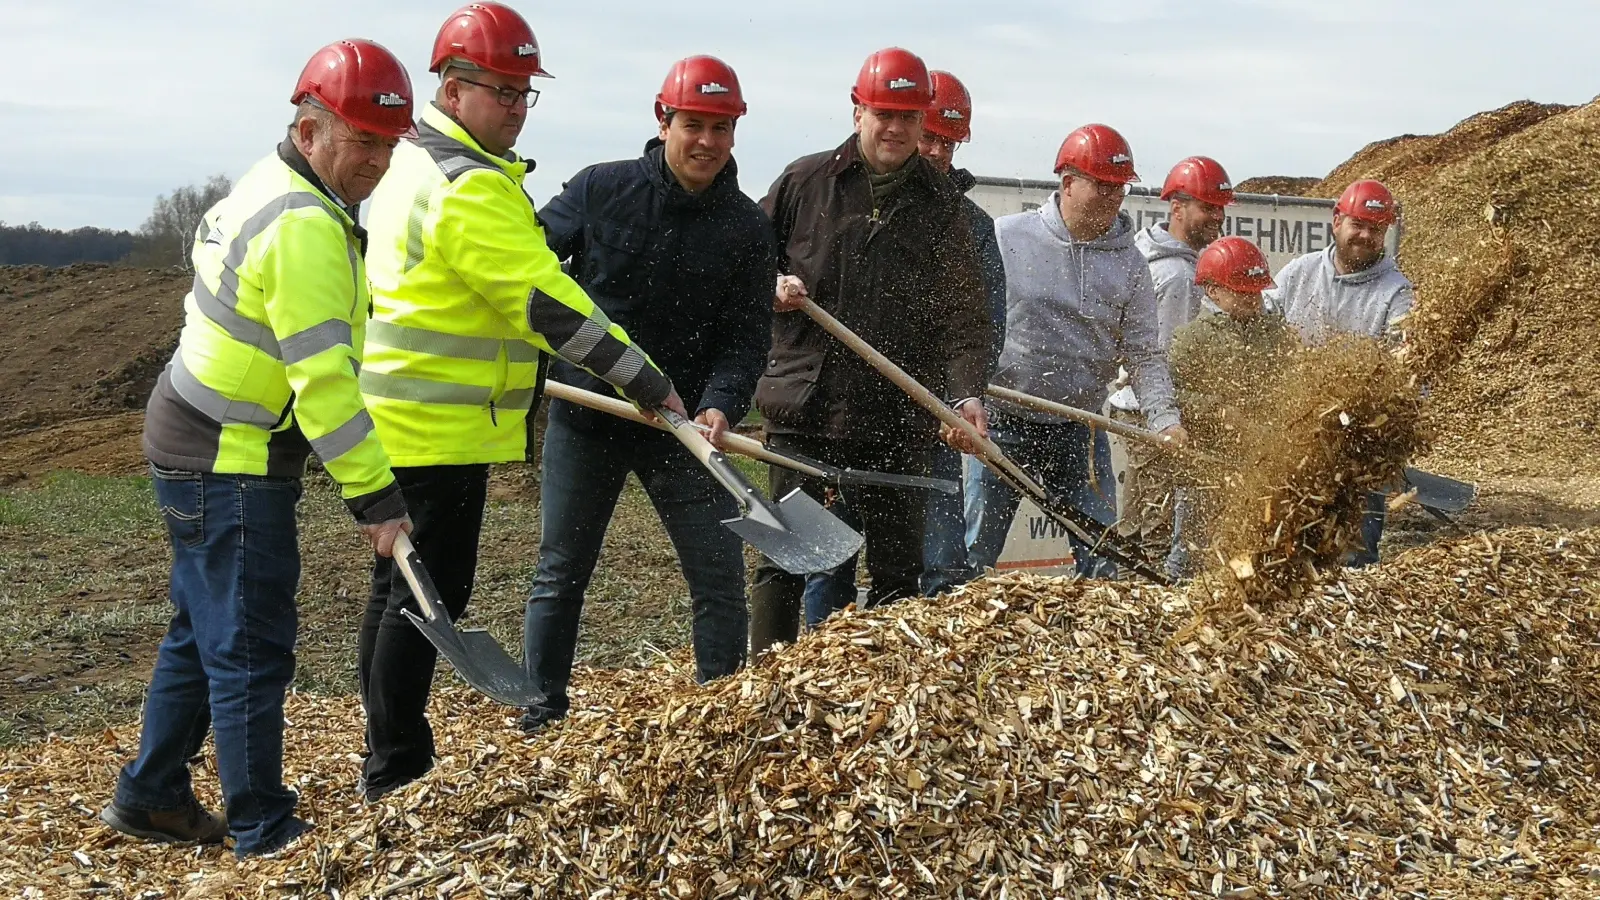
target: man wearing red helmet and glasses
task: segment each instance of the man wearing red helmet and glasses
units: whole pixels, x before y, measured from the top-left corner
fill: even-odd
[[[769,347],[776,259],[771,223],[764,211],[740,190],[733,153],[736,124],[747,108],[734,69],[712,56],[682,58],[672,66],[654,104],[658,131],[637,159],[597,164],[581,170],[539,213],[555,255],[570,261],[570,274],[613,320],[656,349],[655,361],[670,375],[714,445],[746,414]],[[522,726],[531,731],[565,715],[583,600],[617,499],[630,471],[637,476],[673,541],[691,594],[697,681],[704,682],[734,673],[744,661],[747,633],[744,557],[740,538],[720,523],[739,515],[733,500],[672,435],[555,399],[542,442],[540,551],[524,631],[526,669],[548,699],[525,714]],[[563,362],[554,368],[553,379],[593,391],[605,391],[605,383]]]
[[[1185,440],[1158,334],[1156,300],[1150,269],[1134,243],[1133,221],[1122,209],[1127,185],[1137,179],[1130,147],[1121,134],[1105,124],[1089,124],[1070,133],[1059,148],[1054,168],[1061,185],[1039,209],[998,218],[995,226],[1007,277],[1007,333],[994,381],[1001,386],[1084,409],[1099,409],[1120,364],[1128,367],[1151,428],[1179,441]],[[1089,428],[993,400],[995,441],[1022,463],[1034,466],[1044,482],[1107,527],[1116,519],[1109,476],[1100,480],[1097,470],[1106,469]],[[983,474],[984,513],[976,540],[969,549],[971,563],[978,572],[996,564],[1019,499],[1015,490],[986,470]],[[1083,577],[1112,577],[1116,569],[1074,536],[1071,541],[1077,570]]]
[[[901,48],[886,48],[868,56],[852,90],[855,132],[836,148],[797,159],[774,182],[762,204],[771,214],[780,249],[772,350],[755,394],[773,446],[821,457],[850,468],[926,474],[930,449],[940,432],[936,420],[794,306],[807,296],[949,403],[984,434],[988,428],[980,399],[989,372],[992,332],[970,225],[960,192],[916,149],[932,96],[929,72],[920,58]],[[871,606],[917,594],[923,567],[924,498],[907,491],[862,488],[847,495],[848,514],[861,525],[872,584],[866,601]],[[807,622],[818,623],[838,604],[821,591],[806,597],[806,579],[762,560],[751,596],[751,652],[796,638],[803,597]],[[822,484],[773,468],[771,494],[781,497],[798,486],[824,499]],[[959,434],[949,439],[969,451]]]
[[[551,355],[589,370],[642,409],[684,409],[670,380],[559,266],[522,184],[531,163],[511,150],[538,95],[530,78],[546,76],[539,45],[525,19],[503,3],[477,1],[452,12],[437,33],[429,69],[441,78],[433,102],[423,108],[417,137],[396,149],[392,168],[373,195],[367,260],[374,302],[359,382],[415,523],[415,547],[453,621],[463,615],[473,589],[490,464],[525,460],[528,426]],[[437,651],[403,613],[419,613],[410,589],[391,558],[377,557],[359,641],[359,674],[367,726],[361,789],[370,801],[423,775],[433,766],[434,741],[425,713]]]
[[[1334,245],[1292,260],[1277,274],[1278,287],[1265,293],[1308,342],[1321,343],[1340,333],[1364,335],[1396,347],[1404,341],[1399,321],[1410,312],[1415,297],[1412,285],[1386,250],[1385,237],[1398,218],[1396,199],[1384,184],[1375,180],[1359,180],[1349,185],[1336,203],[1333,221]],[[1362,527],[1364,548],[1347,559],[1352,566],[1367,566],[1379,561],[1379,547],[1386,520],[1386,499],[1382,492],[1371,492]]]
[[[291,99],[298,108],[285,141],[244,175],[228,196],[206,212],[193,249],[195,275],[177,350],[147,403],[143,442],[173,553],[170,594],[176,612],[160,647],[144,710],[138,757],[123,769],[102,821],[122,833],[160,842],[220,843],[231,833],[240,857],[275,852],[311,828],[294,814],[298,796],[282,783],[283,701],[294,670],[299,564],[296,511],[306,459],[316,453],[376,553],[387,557],[398,532],[411,530],[406,505],[356,383],[369,301],[357,211],[388,168],[396,141],[411,128],[412,88],[404,69],[392,53],[367,40],[341,40],[320,49],[306,65]],[[213,732],[226,821],[204,810],[193,793],[187,761],[199,754],[208,730]]]

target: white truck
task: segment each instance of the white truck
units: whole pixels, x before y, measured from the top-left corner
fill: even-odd
[[[1228,208],[1222,234],[1248,238],[1265,252],[1274,274],[1296,256],[1323,250],[1332,243],[1333,200],[1269,194],[1240,193]],[[997,567],[1001,571],[1025,570],[1039,574],[1067,574],[1073,571],[1073,555],[1065,531],[1024,497],[1013,519]],[[976,184],[966,195],[995,218],[1039,208],[1058,187],[1058,181],[977,176]],[[1159,187],[1132,185],[1123,207],[1133,219],[1137,230],[1167,220],[1170,204],[1159,199]],[[1397,252],[1404,219],[1388,232],[1387,243],[1390,254]],[[1113,491],[1113,484],[1102,484],[1101,490]]]

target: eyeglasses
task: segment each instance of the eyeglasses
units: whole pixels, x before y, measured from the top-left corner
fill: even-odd
[[[1131,190],[1131,185],[1113,182],[1102,181],[1083,174],[1075,174],[1070,176],[1075,180],[1084,182],[1092,186],[1098,196],[1107,198],[1120,195],[1126,196]]]
[[[531,108],[536,105],[541,91],[531,88],[521,90],[486,84],[458,76],[456,80],[490,90],[495,92],[499,104],[508,108],[512,107],[520,101],[527,107]]]

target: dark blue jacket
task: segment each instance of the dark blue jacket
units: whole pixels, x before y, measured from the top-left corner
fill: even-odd
[[[740,190],[732,158],[711,186],[697,195],[686,192],[666,168],[662,141],[652,138],[639,159],[594,164],[580,171],[539,212],[549,245],[596,304],[670,377],[691,414],[717,407],[735,425],[746,415],[770,345],[773,292],[778,269],[771,221],[759,205]],[[613,395],[609,384],[559,359],[550,377],[587,390]],[[629,424],[590,409],[564,409],[570,422],[595,429]]]
[[[969,197],[963,196],[964,205],[971,221],[983,281],[989,304],[995,339],[990,362],[997,362],[1003,345],[1006,320],[1006,284],[1004,266],[992,217]],[[975,178],[967,169],[952,169],[948,176],[952,184],[964,195],[977,183]]]

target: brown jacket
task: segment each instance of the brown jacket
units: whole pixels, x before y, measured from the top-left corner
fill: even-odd
[[[799,276],[814,301],[948,403],[981,395],[989,377],[992,329],[970,222],[957,189],[926,160],[915,157],[908,177],[886,198],[884,208],[875,211],[866,169],[854,134],[838,148],[797,159],[780,175],[761,204],[774,221],[782,273]],[[900,390],[801,311],[774,315],[772,348],[754,397],[770,431],[921,445],[936,439],[936,421]]]

